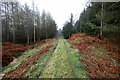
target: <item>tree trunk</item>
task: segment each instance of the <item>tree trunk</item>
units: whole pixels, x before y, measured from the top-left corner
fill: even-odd
[[[46,40],[48,38],[47,33],[47,26],[46,28],[46,34],[45,32],[46,36]]]
[[[35,41],[35,25],[34,27],[34,43]]]
[[[8,10],[9,7],[7,2],[7,41],[9,41],[9,8]]]
[[[70,32],[69,34],[69,39],[70,37]]]
[[[14,16],[13,5],[14,5],[12,1],[12,20],[13,32],[13,43],[15,43],[15,29],[14,20]]]
[[[81,32],[81,27],[80,29],[80,34]]]
[[[5,2],[5,41],[8,42],[7,33],[7,27],[8,29],[7,24],[7,16],[6,12],[7,14],[6,4]]]
[[[30,41],[29,40],[29,36],[27,36],[27,42],[29,46]]]
[[[102,32],[103,24],[103,4],[102,2],[102,6],[101,15],[101,24],[100,35],[102,38],[103,34],[103,30]]]
[[[35,41],[35,24],[34,26],[35,22],[34,11],[34,0],[33,2],[33,21],[34,33],[34,43]]]

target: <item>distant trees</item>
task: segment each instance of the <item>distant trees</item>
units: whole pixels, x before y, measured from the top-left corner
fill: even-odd
[[[62,30],[60,28],[57,33],[56,37],[63,37]]]
[[[44,10],[41,15],[41,21],[39,22],[41,22],[40,26],[41,24],[41,29],[40,34],[42,35],[40,35],[42,39],[51,38],[55,37],[57,32],[57,26],[50,13],[46,13]]]
[[[3,39],[2,37],[3,42],[7,42],[10,41],[8,42],[19,43],[27,43],[29,44],[36,40],[41,40],[43,39],[55,37],[57,30],[57,26],[50,13],[46,13],[44,10],[40,17],[40,13],[38,9],[36,7],[36,10],[30,9],[30,7],[26,4],[23,6],[21,6],[17,1],[16,3],[12,2],[1,2],[0,4],[2,15],[1,13],[2,17],[2,33]]]
[[[76,32],[76,28],[74,27],[73,14],[71,12],[71,15],[70,20],[65,23],[63,28],[63,32],[64,38],[70,38],[72,34]]]

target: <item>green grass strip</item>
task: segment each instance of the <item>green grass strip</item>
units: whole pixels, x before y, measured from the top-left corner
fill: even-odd
[[[72,49],[71,50],[70,46],[69,42],[68,44],[66,40],[62,39],[60,39],[58,43],[58,45],[56,49],[50,59],[47,65],[44,69],[41,76],[39,77],[42,78],[88,78],[88,75],[86,71],[85,71],[83,66],[79,59],[79,57],[78,50]]]

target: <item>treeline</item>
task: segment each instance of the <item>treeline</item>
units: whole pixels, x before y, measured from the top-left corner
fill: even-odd
[[[2,13],[2,42],[6,42],[21,43],[29,44],[38,40],[42,40],[47,38],[51,38],[55,37],[57,30],[57,26],[50,13],[46,13],[44,10],[40,16],[40,14],[39,10],[34,6],[34,2],[33,1],[33,5],[31,9],[27,4],[23,5],[21,5],[17,2],[3,2],[1,3],[0,4],[0,5]]]
[[[62,31],[64,38],[70,38],[72,34],[77,33],[77,30],[75,24],[74,26],[73,14],[71,12],[70,20],[65,22],[63,29],[63,33]]]
[[[70,21],[66,23],[65,24],[63,28],[63,33],[65,38],[69,38],[72,33],[85,33],[93,35],[101,35],[99,36],[109,38],[111,39],[117,41],[115,40],[119,41],[120,39],[119,35],[120,33],[120,14],[119,16],[120,12],[120,2],[112,3],[114,2],[110,3],[106,2],[108,3],[89,3],[89,4],[83,11],[80,15],[79,19],[74,23],[72,23],[74,24],[70,26],[71,22]],[[72,26],[72,30],[71,28]]]

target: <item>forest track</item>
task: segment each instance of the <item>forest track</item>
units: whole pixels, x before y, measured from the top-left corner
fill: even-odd
[[[70,65],[71,69],[71,70],[73,73],[72,72],[73,76],[75,76],[77,79],[77,76],[75,72],[74,71],[73,67]],[[69,49],[67,49],[68,59],[69,64],[71,63],[69,62],[71,58],[68,56],[70,56],[69,53]],[[66,46],[65,40],[64,43]]]
[[[24,53],[21,57],[17,59],[18,63],[13,63],[6,67],[7,68],[4,73],[6,74],[2,77],[5,78],[12,78],[10,77],[17,78],[21,78],[19,77],[26,78],[96,78],[113,77],[113,78],[117,77],[117,75],[111,73],[118,73],[117,65],[118,65],[115,61],[113,62],[112,56],[110,60],[109,56],[107,54],[108,50],[105,50],[99,46],[98,48],[97,45],[102,45],[97,43],[103,43],[103,42],[96,39],[94,39],[85,35],[81,35],[77,34],[77,36],[75,35],[68,40],[60,38],[59,39],[55,41],[49,42],[40,46],[36,49],[36,48]],[[111,68],[113,70],[108,70],[107,68]],[[104,70],[107,73],[103,73],[103,68]],[[11,67],[15,67],[10,70]],[[103,55],[105,56],[102,56]],[[29,63],[31,64],[28,64]],[[108,63],[110,64],[107,64]]]
[[[73,66],[74,61],[71,60],[74,59],[75,59],[75,62],[78,62],[76,61],[80,62],[78,57],[75,56],[76,52],[76,51],[72,49],[72,51],[69,45],[65,39],[59,39],[57,48],[56,49],[53,54],[49,60],[48,64],[46,66],[43,71],[41,76],[39,77],[42,78],[74,78],[83,77],[87,77],[87,75],[85,74],[77,74],[77,75],[75,74],[80,72],[77,72],[78,68],[74,65]],[[83,71],[80,71],[86,73],[85,71],[81,69]],[[72,54],[71,51],[75,52]],[[78,76],[79,75],[81,76]]]
[[[17,67],[8,71],[8,72],[5,70],[6,71],[4,77],[3,75],[3,79],[8,78],[39,78],[88,78],[87,72],[84,70],[83,65],[80,64],[79,56],[78,51],[78,50],[70,48],[71,45],[64,39],[58,39],[58,41],[53,41],[52,43],[48,44],[48,43],[41,46],[37,49],[34,49],[29,52],[26,52],[28,53],[24,55],[19,58],[18,61],[22,59],[25,55],[26,56],[24,60],[18,63],[12,64],[12,68],[14,66],[18,66]],[[10,64],[8,67],[11,66]],[[53,45],[52,47],[50,46]],[[32,62],[31,60],[32,58]],[[41,57],[38,57],[39,56]],[[31,64],[28,64],[29,63]],[[79,65],[76,65],[77,64]]]
[[[51,51],[51,54],[49,58],[44,66],[41,71],[37,76],[36,74],[36,78],[40,78],[38,77],[41,76],[44,69],[48,62],[50,58],[53,54],[52,54],[55,50],[58,44],[56,44],[53,49],[53,51]]]

